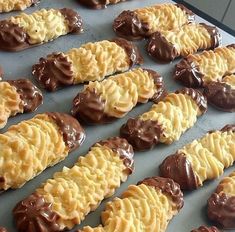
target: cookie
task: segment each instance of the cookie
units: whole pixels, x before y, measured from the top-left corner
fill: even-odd
[[[16,125],[11,126],[4,134],[0,134],[0,151],[1,149],[0,158],[0,190],[6,190],[10,188],[14,189],[19,188],[27,182],[39,174],[48,167],[54,165],[62,160],[67,156],[69,152],[79,147],[83,142],[85,138],[84,131],[76,119],[69,115],[61,113],[51,113],[40,114],[29,120],[23,121]]]
[[[114,30],[118,36],[133,40],[140,39],[144,39],[142,38],[148,37],[155,32],[160,31],[166,31],[179,28],[183,25],[195,21],[195,16],[192,11],[188,10],[187,8],[180,4],[173,4],[169,3],[167,4],[158,4],[151,6],[134,10],[133,11],[129,10],[124,11],[114,20],[113,27]]]
[[[103,199],[112,196],[117,188],[120,186],[120,183],[126,181],[127,177],[133,172],[133,150],[126,140],[116,137],[101,141],[92,146],[86,156],[79,158],[77,163],[71,168],[64,167],[62,171],[55,173],[53,179],[48,180],[31,195],[17,204],[13,211],[14,216],[16,223],[19,232],[29,231],[30,228],[34,228],[34,231],[55,232],[73,228],[76,224],[80,224],[88,213],[95,210]],[[35,215],[32,218],[31,214]]]
[[[143,63],[143,59],[137,47],[132,43],[123,39],[118,38],[110,41],[106,40],[92,43],[91,42],[83,45],[79,48],[74,48],[65,53],[54,53],[49,55],[45,58],[41,58],[38,64],[34,65],[32,73],[47,91],[55,91],[57,88],[96,80],[101,81],[107,76],[111,75],[118,72],[122,72],[126,71],[134,65]]]
[[[165,96],[166,91],[163,79],[158,73],[152,70],[138,68],[127,72],[110,77],[100,82],[96,81],[84,86],[84,90],[75,97],[73,101],[72,115],[77,118],[87,123],[107,123],[118,118],[122,118],[139,103],[145,103],[151,99],[157,102]]]
[[[184,85],[188,87],[202,87],[214,81],[217,82],[222,82],[224,77],[235,73],[235,43],[227,46],[217,48],[213,50],[203,52],[199,54],[191,55],[188,56],[179,62],[176,66],[174,73],[174,79],[180,82]]]
[[[17,16],[13,16],[7,19],[0,21],[0,50],[13,51],[18,51],[23,50],[30,47],[48,42],[54,40],[60,36],[65,35],[69,33],[79,33],[83,31],[82,26],[82,19],[76,11],[66,8],[61,9],[42,9],[31,14],[22,13]]]
[[[78,0],[79,3],[87,7],[94,9],[102,9],[107,7],[107,5],[120,3],[121,2],[128,1],[126,0]]]
[[[8,230],[4,227],[0,227],[0,232],[8,232]]]
[[[214,226],[210,227],[202,226],[197,229],[192,230],[191,232],[221,232],[218,230],[219,229]]]
[[[0,0],[0,13],[4,12],[8,12],[18,10],[24,10],[29,7],[37,4],[41,1],[39,0]]]
[[[218,29],[215,27],[207,25],[203,23],[198,24],[194,23],[190,23],[182,26],[181,28],[177,28],[173,30],[167,31],[155,32],[150,38],[147,47],[148,54],[156,60],[169,62],[173,60],[178,57],[184,57],[190,54],[192,54],[200,50],[211,49],[218,47],[221,43],[221,36]]]
[[[198,117],[205,113],[207,109],[207,102],[205,97],[198,91],[193,89],[185,88],[183,89],[169,94],[161,101],[157,104],[154,104],[150,110],[136,118],[132,118],[128,120],[126,124],[121,127],[120,132],[121,136],[125,138],[133,145],[134,149],[139,150],[143,150],[150,149],[157,144],[160,143],[170,144],[175,141],[179,140],[180,136],[187,130],[193,126],[196,122]]]
[[[221,181],[216,190],[211,196],[208,201],[208,217],[212,220],[220,224],[223,228],[230,229],[235,229],[235,170],[234,172],[229,175],[231,176],[226,177]]]
[[[41,91],[30,81],[27,79],[20,79],[18,80],[4,81],[0,82],[0,129],[4,127],[7,123],[9,117],[14,116],[19,113],[29,112],[33,112],[34,111],[42,104],[43,98]]]
[[[160,170],[161,176],[171,178],[175,181],[181,185],[181,189],[188,190],[193,190],[203,185],[203,182],[207,180],[212,180],[217,178],[223,174],[223,170],[227,168],[233,164],[235,160],[235,125],[228,125],[220,130],[208,132],[206,135],[201,138],[197,139],[180,149],[174,154],[166,158],[160,166]]]
[[[95,228],[87,226],[77,232],[105,232],[112,231],[119,232],[129,232],[133,231],[138,232],[151,232],[149,231],[161,232],[166,231],[169,222],[180,210],[183,206],[183,195],[178,184],[171,180],[159,177],[153,177],[151,178],[147,178],[135,185],[130,185],[127,189],[121,196],[121,198],[116,198],[112,201],[107,203],[105,210],[101,213],[101,218],[103,226],[101,225]]]

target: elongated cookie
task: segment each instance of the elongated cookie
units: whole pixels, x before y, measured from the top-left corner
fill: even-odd
[[[90,81],[100,81],[105,78],[105,76],[111,75],[117,72],[122,72],[126,71],[134,65],[143,63],[143,59],[137,47],[132,43],[126,40],[119,38],[117,38],[110,41],[106,40],[97,42],[84,44],[79,48],[74,48],[65,53],[54,53],[49,55],[45,58],[40,58],[39,63],[33,66],[33,74],[36,78],[43,86],[43,87],[49,91],[55,91],[58,87],[67,86]]]
[[[182,26],[181,28],[177,28],[170,31],[166,31],[156,32],[151,36],[147,46],[147,50],[150,56],[157,60],[169,62],[180,56],[184,57],[190,54],[192,54],[200,50],[211,49],[218,47],[221,43],[221,36],[217,28],[212,26],[207,25],[203,23],[198,24],[194,23],[190,23]]]
[[[18,80],[8,81],[4,81],[0,82],[0,129],[4,127],[5,126],[7,122],[9,117],[16,115],[18,113],[31,112],[37,109],[40,104],[41,106],[43,99],[43,97],[41,91],[27,79],[20,79]]]
[[[31,6],[34,5],[38,4],[41,1],[39,0],[0,0],[0,13],[4,12],[8,12],[16,10],[25,10],[26,8]]]
[[[64,159],[70,151],[74,150],[82,144],[85,138],[84,131],[76,119],[69,115],[61,113],[43,113],[45,114],[40,114],[29,120],[23,121],[16,125],[11,126],[4,134],[0,134],[0,190],[6,190],[10,188],[15,189],[20,187],[25,184],[25,183],[39,174],[45,169],[50,166],[52,166]]]
[[[185,88],[183,89],[169,94],[161,101],[157,104],[154,104],[150,110],[136,118],[132,118],[128,120],[126,124],[121,127],[120,132],[121,136],[125,138],[133,145],[134,149],[139,150],[144,150],[152,148],[155,145],[159,143],[171,144],[173,142],[179,140],[180,137],[185,131],[193,126],[197,120],[197,118],[206,112],[207,108],[207,102],[205,98],[199,91],[193,89]]]
[[[203,137],[188,144],[181,149],[180,149],[174,154],[166,158],[160,166],[160,170],[161,176],[171,178],[181,185],[181,189],[190,190],[196,189],[201,186],[202,186],[204,181],[209,180],[215,179],[222,175],[224,169],[227,168],[233,164],[235,160],[235,125],[228,125],[221,129],[221,130],[209,132]]]
[[[107,6],[107,5],[120,3],[121,2],[128,1],[126,0],[78,0],[79,3],[84,5],[85,6],[90,7],[88,8],[99,9],[106,8]]]
[[[126,181],[127,177],[133,172],[133,150],[131,145],[124,139],[116,137],[101,141],[93,145],[87,155],[83,157],[79,157],[78,162],[71,168],[64,167],[62,171],[54,174],[54,178],[48,180],[31,195],[17,204],[13,211],[14,216],[16,223],[19,232],[29,231],[30,228],[34,228],[33,232],[38,232],[42,231],[47,232],[56,232],[71,228],[82,221],[88,213],[95,210],[103,199],[111,196],[120,185],[120,183]],[[31,214],[35,216],[33,218]]]
[[[221,225],[225,228],[230,229],[235,229],[235,170],[234,172],[229,175],[231,176],[226,177],[221,181],[216,190],[211,196],[208,201],[208,216],[211,220],[215,221]]]
[[[178,184],[173,181],[174,180],[158,177],[153,177],[151,178],[147,178],[135,185],[130,185],[127,189],[121,196],[121,198],[116,198],[112,201],[107,203],[106,207],[101,216],[103,226],[101,225],[95,228],[87,226],[77,232],[142,232],[165,232],[169,222],[180,210],[183,206],[183,195]]]
[[[163,79],[156,71],[138,68],[125,73],[120,74],[110,77],[102,82],[94,81],[85,86],[83,91],[76,96],[73,101],[72,115],[88,123],[105,123],[110,122],[115,119],[123,117],[139,103],[145,103],[151,99],[157,102],[163,98],[166,94],[166,91]]]
[[[17,16],[13,16],[8,19],[0,21],[0,50],[15,51],[19,51],[30,47],[36,45],[48,42],[68,33],[78,33],[82,32],[82,19],[76,11],[66,8],[61,9],[43,9],[35,12],[31,14],[22,13]]]
[[[195,229],[190,232],[221,232],[218,230],[219,229],[214,226],[210,227],[203,226],[201,226],[197,229]]]
[[[132,11],[128,10],[123,11],[114,21],[113,28],[118,36],[130,39],[141,39],[150,35],[157,31],[166,31],[179,28],[183,25],[195,21],[195,15],[189,10],[181,4],[174,4],[168,3],[170,4],[159,4],[143,8],[140,8]]]

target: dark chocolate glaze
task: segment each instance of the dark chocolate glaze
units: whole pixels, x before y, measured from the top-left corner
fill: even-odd
[[[189,56],[180,61],[177,65],[176,63],[174,74],[174,79],[182,83],[184,86],[196,88],[201,87],[203,84],[203,79],[204,75],[205,74],[201,73],[199,66],[194,63],[193,59]]]
[[[198,106],[202,114],[204,114],[207,110],[207,100],[205,96],[198,90],[197,90],[190,88],[184,88],[180,90],[178,90],[174,93],[182,93],[182,94],[190,96],[195,102]]]
[[[130,67],[131,67],[135,65],[143,64],[144,61],[142,56],[137,46],[133,43],[122,38],[115,38],[111,40],[111,42],[115,42],[118,46],[122,47],[126,52],[126,53],[129,58]]]
[[[235,112],[235,89],[232,88],[231,85],[227,84],[228,83],[214,82],[210,82],[209,84],[205,85],[204,93],[207,98],[208,102],[215,107],[223,111]]]
[[[134,168],[134,154],[132,146],[126,141],[128,140],[118,137],[114,137],[106,140],[101,140],[103,141],[98,142],[99,145],[108,147],[109,148],[118,154],[123,161],[123,162],[126,167],[129,174],[130,174],[133,172]]]
[[[34,6],[40,3],[40,0],[31,0],[33,6]]]
[[[105,101],[100,97],[102,96],[94,91],[96,90],[91,90],[87,88],[85,91],[81,92],[74,98],[73,102],[73,106],[71,112],[72,115],[78,119],[81,120],[86,123],[91,124],[98,124],[109,123],[116,119],[116,118],[112,117],[108,115],[104,112],[105,108]]]
[[[28,48],[30,45],[28,41],[28,37],[27,33],[23,30],[23,28],[13,23],[9,20],[4,20],[0,21],[0,50],[11,51],[19,51]]]
[[[82,32],[83,32],[83,23],[81,18],[79,14],[75,11],[71,9],[67,8],[64,8],[59,10],[64,17],[66,19],[69,30],[69,33],[74,33],[78,34]]]
[[[28,197],[18,203],[13,210],[13,213],[17,228],[18,232],[56,232],[60,231],[60,228],[58,223],[59,217],[60,219],[59,215],[54,212],[53,212],[51,204],[46,202],[44,198],[36,193],[33,193]]]
[[[160,168],[160,175],[164,177],[173,179],[173,180],[179,184],[182,190],[193,190],[199,188],[198,179],[193,171],[190,161],[188,160],[187,159],[183,153],[175,153],[175,154],[168,156],[162,163],[159,168]]]
[[[148,186],[151,186],[157,189],[160,189],[164,194],[169,195],[172,199],[172,200],[176,205],[177,209],[180,210],[183,206],[184,205],[183,194],[180,188],[179,184],[175,183],[172,179],[160,177],[156,176],[156,177],[145,178],[144,180],[137,183],[137,185],[144,184]]]
[[[127,124],[122,125],[121,129],[120,130],[120,136],[127,139],[128,142],[133,146],[134,150],[143,151],[143,150],[147,150],[153,148],[157,143],[158,145],[159,141],[161,135],[163,131],[161,127],[158,123],[158,122],[150,120],[146,120],[144,121],[139,118],[131,118],[125,123]]]
[[[19,79],[17,80],[8,80],[9,84],[15,87],[22,101],[23,105],[24,112],[32,112],[36,110],[42,103],[43,101],[43,97],[41,92],[30,80],[26,79]]]
[[[108,1],[106,0],[78,0],[79,3],[82,4],[87,7],[94,9],[102,9],[107,7]],[[121,0],[120,2],[127,1],[125,0]]]
[[[2,67],[0,65],[0,81],[3,76],[4,74],[4,71]]]
[[[44,58],[40,58],[39,63],[32,66],[32,73],[38,81],[46,90],[51,91],[56,91],[59,87],[72,85],[74,80],[72,68],[72,64],[68,59],[66,55],[62,53],[53,53]]]
[[[175,5],[187,14],[188,18],[188,23],[191,23],[195,21],[195,15],[192,11],[187,8],[182,4],[177,4],[179,3],[175,4]]]
[[[85,134],[84,130],[76,119],[69,115],[64,113],[52,112],[48,112],[47,115],[53,119],[59,128],[63,136],[64,141],[67,146],[69,147],[70,151],[71,151],[81,146],[85,139]]]
[[[0,227],[0,232],[8,232],[8,230],[4,227]]]
[[[235,196],[229,196],[224,193],[216,194],[218,193],[213,193],[209,199],[208,200],[208,208],[207,213],[208,211],[208,216],[211,220],[215,221],[220,224],[225,228],[230,229],[235,229]]]
[[[226,46],[228,48],[234,48],[235,50],[235,44],[231,44]]]
[[[204,226],[202,226],[197,229],[192,230],[191,232],[221,232],[218,230],[219,229],[213,226],[211,227]]]
[[[229,124],[225,126],[221,129],[222,132],[226,132],[230,131],[235,132],[235,124]]]

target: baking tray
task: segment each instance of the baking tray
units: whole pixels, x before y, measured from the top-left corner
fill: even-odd
[[[4,79],[13,79],[21,77],[26,77],[33,80],[31,73],[31,66],[36,63],[40,57],[45,56],[49,53],[57,51],[66,51],[73,47],[78,47],[82,44],[91,41],[96,41],[111,38],[115,36],[111,26],[114,18],[122,11],[128,9],[132,9],[158,3],[170,2],[171,1],[151,0],[135,0],[126,2],[111,6],[104,10],[92,10],[81,7],[76,0],[42,0],[40,5],[27,9],[25,12],[29,13],[42,8],[58,8],[69,7],[78,11],[84,20],[84,24],[85,32],[80,35],[69,35],[61,37],[52,42],[17,53],[0,52],[0,63],[4,68],[5,72]],[[93,126],[85,126],[87,137],[81,148],[73,152],[62,162],[46,170],[37,177],[25,184],[21,189],[15,190],[10,190],[0,195],[0,225],[8,228],[10,232],[16,232],[11,211],[16,203],[30,194],[43,182],[52,176],[57,171],[61,171],[63,166],[71,167],[77,160],[80,155],[85,155],[91,145],[100,140],[112,136],[118,135],[120,126],[130,118],[138,115],[149,109],[152,103],[139,105],[124,118],[107,125]],[[189,130],[181,137],[179,141],[169,145],[159,145],[149,152],[135,152],[135,171],[129,178],[116,192],[115,196],[119,196],[130,184],[134,184],[146,177],[158,175],[158,167],[165,157],[173,153],[178,149],[187,143],[203,135],[209,130],[222,128],[226,124],[231,123],[235,123],[235,113],[229,113],[221,112],[209,107],[208,112],[198,120],[194,127]],[[168,227],[167,232],[188,232],[202,224],[210,224],[206,216],[206,204],[207,200],[220,180],[216,180],[205,183],[204,186],[193,192],[185,193],[185,204],[182,210],[171,222]],[[49,93],[43,92],[44,96],[44,103],[36,112],[29,114],[19,115],[9,120],[7,127],[29,118],[38,113],[49,111],[70,112],[72,101],[76,94],[82,89],[82,85],[65,88],[54,93]],[[173,67],[179,60],[169,64],[156,64],[148,57],[145,51],[145,47],[146,41],[136,42],[143,53],[145,60],[144,67],[153,69],[157,71],[163,76],[169,91],[173,91],[181,87],[172,78]],[[81,228],[85,225],[96,226],[100,223],[100,214],[104,207],[106,202],[112,200],[113,197],[102,202],[102,203],[96,211],[89,214],[84,222],[73,230]],[[221,30],[224,45],[235,42],[234,37]],[[1,20],[10,16],[18,14],[19,12],[0,14]],[[228,175],[235,167],[231,167],[225,171],[224,175]],[[198,16],[196,18],[198,22],[207,22]]]

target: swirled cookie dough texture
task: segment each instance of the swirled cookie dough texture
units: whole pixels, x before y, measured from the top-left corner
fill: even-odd
[[[126,0],[77,0],[79,3],[87,7],[95,9],[100,9],[108,7],[106,6],[112,4],[116,4],[118,3],[128,1]]]
[[[74,48],[65,53],[54,53],[49,55],[45,58],[41,58],[38,64],[33,66],[33,74],[42,85],[49,91],[55,91],[58,87],[67,86],[90,81],[100,81],[109,75],[119,72],[124,72],[134,65],[143,63],[143,59],[137,47],[132,43],[126,40],[120,38],[116,38],[111,41],[105,40],[92,43],[87,43],[78,48]]]
[[[152,35],[148,43],[147,50],[150,56],[157,60],[169,62],[180,56],[184,57],[190,54],[192,54],[200,50],[211,49],[218,47],[221,43],[221,36],[217,28],[212,26],[207,25],[203,23],[199,24],[194,23],[190,23],[185,25],[180,28],[175,29],[170,31],[157,32]]]
[[[178,183],[179,183],[182,189],[188,190],[192,190],[202,186],[204,181],[209,180],[215,179],[222,175],[224,169],[227,168],[233,164],[235,160],[235,125],[228,125],[221,129],[221,130],[209,132],[203,137],[188,144],[174,154],[166,158],[163,162],[160,167],[160,171],[162,176],[174,179]]]
[[[179,140],[180,137],[185,131],[193,126],[197,120],[197,116],[198,117],[205,113],[207,106],[207,102],[203,95],[199,91],[192,89],[185,88],[183,89],[169,94],[161,101],[157,104],[154,104],[150,110],[136,118],[132,118],[127,121],[127,123],[122,126],[120,132],[121,136],[125,138],[133,145],[134,149],[139,150],[144,150],[152,148],[155,145],[159,143],[171,144],[173,142]]]
[[[191,231],[192,232],[220,232],[220,230],[214,226],[210,227],[204,226],[200,226],[200,227]]]
[[[6,190],[10,188],[16,189],[20,187],[40,173],[49,166],[52,166],[65,158],[70,151],[80,146],[80,145],[84,140],[84,132],[77,120],[67,114],[57,113],[46,113],[44,114],[40,114],[29,120],[23,121],[16,125],[11,126],[4,134],[0,134],[0,190]]]
[[[114,21],[113,28],[118,36],[130,39],[141,39],[149,36],[153,33],[157,31],[166,31],[179,28],[186,24],[194,21],[194,14],[184,6],[180,4],[173,4],[159,4],[152,6],[137,9],[132,11],[128,10],[122,12]]]
[[[0,82],[0,129],[4,127],[7,123],[9,117],[14,116],[19,113],[30,112],[31,112],[37,109],[40,104],[41,106],[43,98],[41,92],[34,84],[33,86],[32,82],[26,79],[18,79],[20,80],[10,81],[4,81]]]
[[[109,78],[100,82],[96,81],[92,82],[85,86],[83,91],[78,94],[73,101],[72,115],[88,123],[105,123],[110,122],[115,119],[123,117],[139,103],[145,103],[151,99],[155,100],[156,102],[162,99],[166,93],[164,82],[162,77],[154,71],[140,68],[134,69],[128,72],[109,77]]]
[[[26,8],[39,3],[41,1],[39,0],[0,0],[0,13],[4,12],[8,12],[16,10],[25,10]]]
[[[116,189],[120,186],[121,182],[126,181],[127,177],[133,170],[133,150],[126,140],[116,137],[101,141],[92,146],[86,156],[80,157],[77,163],[71,168],[64,167],[62,172],[55,173],[54,178],[48,180],[31,195],[29,197],[18,203],[13,212],[19,232],[27,231],[33,226],[35,232],[43,231],[45,232],[62,231],[66,228],[70,229],[81,222],[89,212],[94,211],[99,205],[102,200],[113,195]],[[33,212],[34,218],[29,214]]]
[[[179,211],[183,206],[183,195],[178,184],[174,183],[171,179],[167,179],[159,177],[153,177],[151,178],[147,178],[135,185],[130,185],[127,189],[121,196],[121,198],[116,198],[107,204],[105,209],[102,213],[101,217],[103,226],[92,228],[88,226],[77,232],[124,232],[148,232],[152,231],[157,232],[165,232],[169,222]]]
[[[208,201],[208,216],[211,220],[215,221],[220,224],[223,228],[230,229],[235,229],[235,170],[234,172],[229,175],[231,176],[226,177],[221,181],[216,190],[211,196]]]
[[[10,51],[17,51],[25,49],[31,46],[40,44],[48,42],[53,40],[63,35],[70,33],[80,33],[82,30],[82,22],[81,18],[78,13],[72,10],[73,9],[64,8],[62,9],[43,9],[35,12],[31,14],[22,13],[17,16],[13,16],[8,19],[0,21],[0,49]]]

